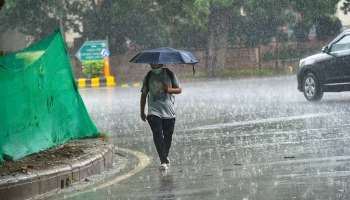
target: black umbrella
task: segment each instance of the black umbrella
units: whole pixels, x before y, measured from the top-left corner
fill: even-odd
[[[153,64],[194,64],[198,63],[198,61],[191,52],[164,47],[160,48],[147,50],[141,52],[131,59],[130,62],[134,63]]]
[[[197,58],[190,52],[166,47],[162,47],[162,48],[147,50],[141,52],[131,59],[130,62],[134,63],[147,64],[192,64],[193,66],[193,72],[195,73],[194,69],[194,65],[199,62]]]

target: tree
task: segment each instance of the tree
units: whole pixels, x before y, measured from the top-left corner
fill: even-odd
[[[334,17],[326,16],[322,16],[318,18],[316,22],[316,34],[318,39],[320,40],[324,40],[330,38],[328,37],[333,37],[339,34],[341,30],[342,26],[342,24],[338,17]]]
[[[195,11],[194,4],[195,0],[182,0],[179,4],[178,0],[146,0],[138,1],[120,0],[116,1],[108,0],[82,0],[78,1],[66,0],[40,0],[42,1],[28,0],[18,1],[12,0],[8,0],[8,6],[0,16],[2,23],[1,30],[15,29],[27,35],[31,35],[36,39],[44,37],[61,25],[66,30],[72,30],[82,36],[82,40],[103,39],[108,38],[110,43],[111,50],[115,53],[123,53],[126,49],[128,41],[136,44],[142,48],[150,48],[169,45],[182,47],[201,46],[205,35],[205,31],[200,24],[200,20]]]
[[[245,15],[241,17],[242,19],[241,27],[238,27],[241,29],[240,36],[247,46],[254,47],[271,42],[272,38],[279,36],[280,32],[280,28],[286,24],[286,19],[287,19],[285,11],[287,7],[285,1],[281,0],[247,0],[244,6],[244,11]]]
[[[201,10],[197,9],[196,4],[196,0],[157,0],[159,6],[158,15],[161,20],[163,27],[166,27],[167,34],[169,37],[169,45],[178,48],[184,48],[188,49],[199,48],[206,48],[207,28],[205,22],[207,20],[205,14],[201,13]]]
[[[84,38],[104,38],[108,36],[113,51],[120,53],[126,52],[126,41],[132,42],[143,49],[164,46],[183,47],[188,48],[192,46],[200,46],[203,39],[203,30],[200,25],[195,22],[199,21],[193,8],[194,0],[182,0],[179,4],[179,0],[150,0],[136,1],[120,0],[116,1],[106,0],[102,0],[98,5],[95,1],[91,0],[87,6],[78,2],[75,3],[78,10],[85,10],[79,14],[80,19],[83,23],[84,30],[78,30]]]
[[[321,16],[327,16],[332,15],[336,12],[337,8],[337,6],[340,0],[306,0],[308,1],[302,0],[290,0],[288,4],[292,10],[299,14],[296,25],[294,26],[295,34],[297,41],[303,41],[307,40],[308,35],[311,28]]]
[[[308,38],[309,32],[311,27],[306,23],[301,21],[300,21],[296,23],[293,28],[294,34],[294,36],[297,42],[304,42],[308,40]]]
[[[160,19],[154,10],[155,5],[153,0],[134,1],[122,0],[115,1],[109,0],[102,0],[98,1],[92,0],[82,0],[78,1],[66,0],[42,0],[38,1],[32,0],[26,0],[20,1],[12,0],[8,0],[6,8],[0,14],[0,20],[3,22],[0,28],[2,31],[10,29],[14,29],[26,35],[32,36],[35,40],[43,37],[49,34],[58,27],[62,27],[66,30],[72,30],[80,34],[83,40],[88,39],[102,39],[109,38],[111,49],[115,52],[120,53],[125,51],[126,47],[126,41],[130,40],[146,48],[166,44],[168,38],[164,34],[164,27],[161,27]]]
[[[207,64],[209,71],[209,75],[215,76],[218,71],[225,67],[225,61],[227,49],[229,43],[233,44],[238,40],[249,46],[253,47],[270,42],[273,37],[278,38],[280,27],[285,24],[285,14],[284,12],[288,5],[285,0],[247,0],[243,1],[239,0],[213,0],[209,1],[201,0],[197,0],[197,4],[201,5],[202,10],[206,11],[208,20],[207,21],[208,32],[207,53]]]
[[[10,30],[8,29],[17,30],[24,34],[32,36],[36,40],[41,38],[53,32],[53,30],[61,25],[65,27],[73,26],[70,23],[75,21],[69,20],[69,16],[67,13],[67,7],[70,1],[68,0],[39,0],[41,1],[25,0],[18,1],[14,0],[6,0],[6,6],[0,14],[0,19],[2,23],[0,31]]]
[[[84,4],[80,1],[75,1],[72,7],[76,8],[71,12],[78,18],[81,23],[81,27],[75,27],[74,31],[79,32],[84,40],[101,39],[109,38],[109,41],[111,50],[116,53],[125,53],[127,41],[131,41],[138,44],[143,48],[148,48],[158,46],[166,43],[167,37],[164,37],[164,32],[162,28],[160,28],[160,19],[156,16],[153,8],[155,7],[152,0],[136,1],[120,0],[116,1],[108,0],[102,0],[98,2],[94,0],[87,0]]]
[[[196,0],[196,6],[202,14],[206,15],[205,23],[207,27],[208,36],[207,37],[206,60],[206,65],[210,76],[215,76],[218,71],[225,67],[226,54],[229,38],[229,30],[232,25],[234,17],[240,15],[240,10],[243,4],[244,0]]]
[[[341,8],[342,11],[343,9],[344,14],[347,14],[350,10],[350,0],[344,0],[343,4]]]
[[[244,43],[247,47],[258,47],[258,66],[261,67],[260,60],[261,55],[260,50],[261,45],[269,43],[274,39],[276,43],[276,53],[278,56],[278,45],[280,41],[284,38],[284,34],[280,29],[285,25],[288,18],[288,13],[286,12],[287,6],[286,1],[282,0],[249,0],[245,2],[244,9],[244,16],[241,17],[241,26],[238,27],[238,36],[240,37],[240,41]],[[276,68],[278,65],[278,61],[276,61]]]

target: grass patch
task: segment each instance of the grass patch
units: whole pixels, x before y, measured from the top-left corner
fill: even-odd
[[[111,139],[111,135],[107,133],[100,133],[98,136],[98,138],[102,140],[103,141],[110,141]]]
[[[283,75],[290,75],[294,74],[293,72],[288,69],[279,69],[279,70],[272,68],[264,68],[260,69],[254,68],[227,68],[217,72],[216,71],[216,75],[213,77],[220,78],[232,78],[253,77],[265,77]],[[187,73],[188,74],[182,74],[178,76],[182,79],[188,80],[203,79],[210,77],[206,71],[197,71],[195,75]]]
[[[277,69],[273,68],[264,68],[260,69],[254,68],[239,68],[237,69],[224,69],[223,71],[219,72],[219,76],[224,77],[263,77],[283,75],[291,75],[295,73],[292,71],[296,71],[292,68]]]

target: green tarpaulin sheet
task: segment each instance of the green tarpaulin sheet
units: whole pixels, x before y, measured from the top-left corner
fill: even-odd
[[[99,132],[89,116],[76,86],[71,67],[71,63],[66,48],[63,38],[59,30],[55,33],[37,43],[32,45],[25,49],[15,53],[0,57],[0,162],[6,160],[16,160],[30,154],[35,153],[66,142],[72,139],[97,136]]]

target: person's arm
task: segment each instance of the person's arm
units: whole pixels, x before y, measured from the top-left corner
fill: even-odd
[[[140,116],[143,121],[146,121],[145,107],[146,101],[147,93],[141,93],[140,104]]]
[[[142,87],[141,89],[140,106],[140,116],[143,121],[146,121],[147,119],[145,112],[145,106],[148,93],[149,92],[148,87],[148,83],[150,72],[148,72],[143,81]]]
[[[165,93],[174,94],[181,94],[182,92],[182,90],[180,86],[179,87],[179,82],[176,76],[172,71],[168,70],[168,74],[170,79],[171,79],[171,86],[170,86],[166,84],[164,84],[164,89]]]
[[[171,94],[181,94],[182,93],[182,89],[178,87],[177,88],[169,87],[169,86],[165,84],[164,89],[165,92]]]

